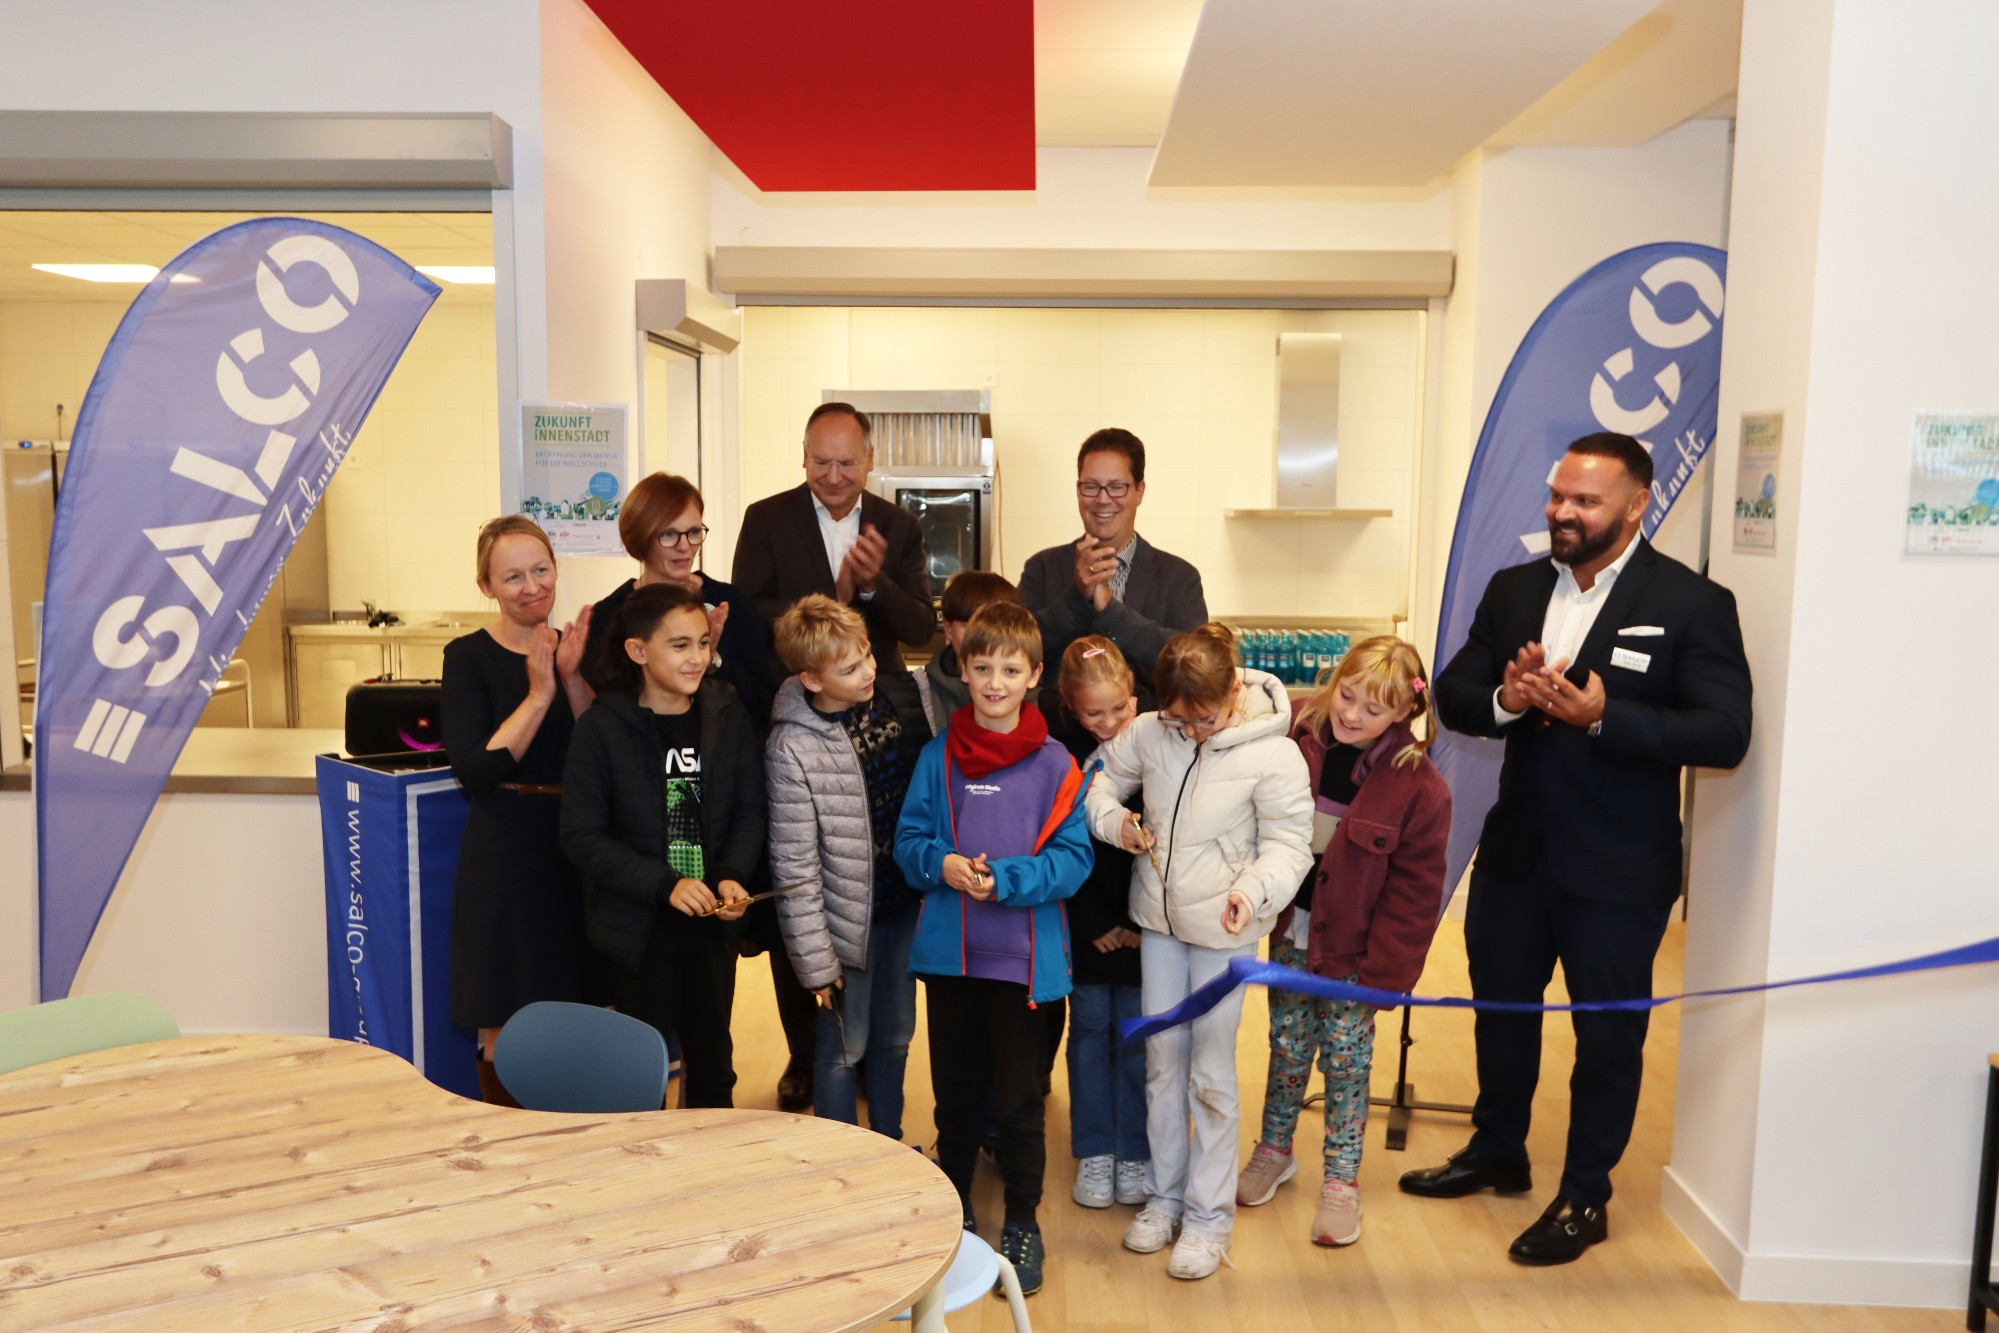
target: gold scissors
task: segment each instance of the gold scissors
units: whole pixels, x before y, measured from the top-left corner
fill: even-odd
[[[809,886],[806,882],[787,887],[774,889],[752,895],[736,904],[746,908],[751,904],[787,894]],[[695,914],[696,919],[714,915],[729,908],[731,904],[717,902],[717,906]]]
[[[1144,849],[1155,872],[1163,886],[1164,880],[1163,870],[1154,849],[1154,841],[1143,824],[1142,815],[1137,811],[1131,811],[1130,816],[1131,823],[1138,828],[1144,840]]]

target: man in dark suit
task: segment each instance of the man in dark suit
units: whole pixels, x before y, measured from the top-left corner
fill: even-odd
[[[1495,573],[1476,612],[1467,642],[1434,683],[1440,718],[1455,731],[1506,738],[1499,797],[1486,819],[1470,885],[1464,936],[1475,998],[1538,1003],[1559,960],[1571,999],[1585,1001],[1650,997],[1654,957],[1681,886],[1681,778],[1685,766],[1732,767],[1746,754],[1751,728],[1751,684],[1733,597],[1727,590],[1657,552],[1638,534],[1652,479],[1650,456],[1631,436],[1603,433],[1573,442],[1555,472],[1546,509],[1552,556]],[[1570,1262],[1606,1236],[1611,1171],[1628,1143],[1639,1096],[1647,1012],[1574,1013],[1576,1048],[1565,1164],[1555,1201],[1511,1246],[1512,1257],[1530,1265]],[[1488,1187],[1510,1194],[1532,1189],[1525,1142],[1542,1049],[1540,1015],[1479,1012],[1474,1023],[1479,1088],[1471,1142],[1443,1165],[1402,1175],[1405,1193],[1458,1198]]]
[[[917,648],[930,642],[936,627],[920,527],[908,512],[865,490],[874,457],[868,416],[842,402],[819,405],[809,417],[804,438],[805,484],[753,503],[745,511],[735,553],[731,580],[773,624],[799,597],[818,592],[855,607],[867,624],[873,653],[880,671],[905,669],[899,643]],[[776,678],[788,674],[780,665]]]
[[[1085,535],[1074,543],[1048,548],[1029,557],[1020,580],[1020,593],[1040,626],[1047,666],[1042,689],[1042,710],[1052,719],[1058,715],[1060,661],[1065,648],[1076,638],[1095,633],[1115,642],[1134,670],[1141,709],[1153,708],[1152,671],[1160,650],[1172,636],[1206,623],[1208,616],[1199,572],[1191,563],[1154,547],[1136,533],[1136,515],[1144,497],[1144,444],[1128,430],[1108,428],[1091,433],[1079,450],[1077,498]]]
[[[881,672],[906,669],[897,641],[915,647],[929,642],[935,630],[920,527],[911,514],[865,490],[873,459],[870,419],[850,404],[829,401],[809,416],[802,445],[806,483],[752,504],[745,510],[734,556],[732,582],[772,624],[802,596],[818,592],[855,607],[867,625],[874,658]],[[769,951],[778,1012],[788,1048],[788,1063],[777,1088],[779,1109],[794,1111],[812,1106],[817,1001],[800,985],[778,936],[775,910],[751,915],[750,936]],[[770,679],[782,681],[791,672],[773,656]]]

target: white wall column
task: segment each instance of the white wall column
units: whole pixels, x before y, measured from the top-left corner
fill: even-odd
[[[1999,793],[1999,766],[1980,714],[1999,641],[1999,559],[1903,554],[1912,416],[1922,410],[1999,413],[1998,257],[1988,223],[1999,203],[1999,91],[1985,67],[1999,40],[1999,11],[1976,0],[1905,6],[1889,0],[1749,0],[1745,7],[1731,231],[1713,574],[1737,594],[1756,686],[1755,741],[1741,769],[1699,781],[1686,976],[1690,988],[1789,977],[1922,953],[1994,934],[1988,828]],[[1682,1021],[1673,1160],[1663,1193],[1668,1211],[1744,1298],[1954,1306],[1964,1301],[1986,1052],[1999,1047],[1999,972],[1970,969],[1691,1006]],[[1784,413],[1775,555],[1735,554],[1728,529],[1741,413]]]

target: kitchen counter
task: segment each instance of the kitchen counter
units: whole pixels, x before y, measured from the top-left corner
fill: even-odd
[[[296,639],[330,639],[337,640],[441,637],[448,641],[474,629],[496,623],[496,616],[468,614],[373,627],[361,622],[298,624],[287,627],[287,632]]]
[[[167,782],[166,793],[224,793],[270,795],[311,795],[315,793],[314,757],[323,753],[343,754],[344,733],[339,729],[213,728],[194,729]],[[0,771],[0,791],[29,791],[30,767],[25,764]]]

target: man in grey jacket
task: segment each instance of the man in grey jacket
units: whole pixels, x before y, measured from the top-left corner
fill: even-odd
[[[1020,581],[1021,594],[1040,626],[1048,669],[1042,685],[1042,709],[1051,719],[1058,715],[1060,661],[1069,643],[1083,635],[1100,634],[1117,644],[1134,671],[1141,709],[1153,709],[1152,670],[1160,651],[1171,637],[1207,622],[1208,616],[1199,571],[1189,562],[1152,546],[1136,533],[1136,515],[1144,497],[1145,448],[1129,430],[1112,427],[1092,432],[1079,449],[1077,497],[1085,534],[1074,543],[1047,548],[1028,559]]]

